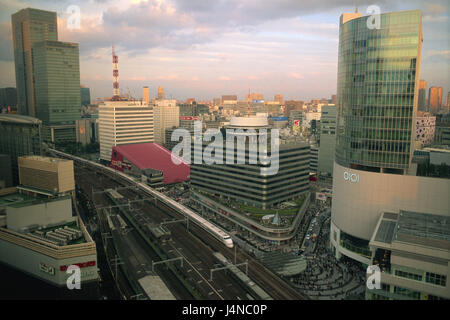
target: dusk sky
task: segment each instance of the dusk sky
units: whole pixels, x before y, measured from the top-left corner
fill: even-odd
[[[266,100],[272,100],[275,93],[282,93],[286,99],[309,100],[313,98],[330,98],[336,91],[339,15],[344,12],[354,12],[356,3],[360,12],[365,16],[368,5],[377,5],[384,12],[418,9],[422,11],[424,40],[422,50],[421,79],[427,80],[427,86],[443,86],[443,102],[445,103],[450,86],[450,18],[449,0],[435,1],[381,1],[345,0],[341,1],[259,0],[147,0],[113,1],[106,0],[66,1],[43,0],[39,1],[0,0],[0,87],[15,86],[14,64],[11,28],[11,15],[23,8],[29,7],[58,12],[58,40],[79,43],[81,83],[91,88],[91,98],[112,96],[112,84],[111,45],[115,45],[119,60],[119,82],[122,93],[130,92],[135,98],[142,98],[142,86],[150,86],[151,96],[155,96],[157,85],[164,86],[166,97],[183,100],[190,97],[207,100],[226,94],[237,94],[239,99],[243,99],[247,91],[263,93]],[[73,4],[80,8],[81,20],[79,29],[69,29],[67,8]]]

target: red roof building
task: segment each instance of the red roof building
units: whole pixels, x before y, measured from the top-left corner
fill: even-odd
[[[150,169],[158,170],[163,172],[164,180],[164,184],[176,183],[189,180],[190,172],[190,165],[177,156],[177,157],[181,163],[177,165],[172,160],[172,152],[157,143],[142,143],[138,144],[121,145],[113,147],[110,167],[123,172],[125,171],[132,170],[133,166],[141,170]]]

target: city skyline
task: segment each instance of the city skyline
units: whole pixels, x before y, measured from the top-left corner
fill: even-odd
[[[4,9],[0,16],[0,21],[2,25],[0,63],[4,71],[0,77],[0,87],[15,86],[14,65],[11,30],[11,15],[24,7],[33,7],[58,12],[58,35],[66,41],[79,43],[81,83],[91,88],[92,99],[112,96],[111,55],[111,44],[115,45],[120,61],[120,87],[124,94],[129,91],[136,98],[142,98],[142,86],[150,87],[150,96],[155,98],[158,85],[164,87],[167,97],[182,100],[191,97],[201,100],[211,100],[224,94],[237,94],[241,101],[249,91],[263,93],[266,99],[272,99],[275,94],[283,94],[285,100],[296,99],[329,98],[336,93],[338,29],[340,13],[353,11],[356,3],[361,14],[366,15],[368,5],[378,5],[382,13],[400,10],[418,9],[422,11],[424,34],[421,79],[427,80],[427,86],[442,86],[444,94],[450,89],[448,66],[449,52],[449,36],[438,31],[448,29],[449,8],[445,1],[412,1],[402,5],[399,1],[372,3],[361,1],[342,1],[338,3],[298,4],[294,2],[272,3],[260,8],[246,1],[228,3],[206,4],[193,2],[185,3],[174,1],[128,1],[114,2],[81,1],[77,3],[61,2],[56,5],[49,1],[26,1],[16,2],[1,0]],[[67,8],[74,3],[80,7],[80,29],[69,29]],[[121,33],[114,24],[120,24]]]

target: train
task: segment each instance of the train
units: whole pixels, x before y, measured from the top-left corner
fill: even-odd
[[[234,244],[230,235],[223,230],[197,214],[188,208],[179,203],[173,199],[153,189],[147,185],[141,182],[138,182],[128,175],[124,173],[98,163],[72,155],[50,148],[48,148],[48,151],[59,156],[83,163],[109,171],[113,174],[117,175],[128,182],[136,185],[143,191],[149,195],[158,199],[164,203],[169,207],[182,214],[189,217],[189,219],[216,238],[228,248],[233,248]]]

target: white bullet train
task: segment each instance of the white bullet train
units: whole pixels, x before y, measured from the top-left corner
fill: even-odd
[[[72,155],[50,148],[48,148],[48,151],[62,157],[67,158],[109,171],[119,176],[125,180],[138,186],[142,190],[151,196],[155,197],[173,209],[188,217],[198,225],[228,247],[229,248],[233,248],[234,244],[229,234],[228,234],[220,228],[205,219],[186,207],[169,197],[153,189],[147,185],[141,182],[138,182],[128,175],[114,169],[89,160]]]

